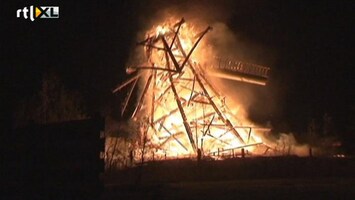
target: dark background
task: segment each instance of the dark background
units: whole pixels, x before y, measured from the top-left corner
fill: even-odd
[[[270,93],[255,95],[260,100],[254,102],[248,109],[252,120],[262,123],[269,121],[277,131],[295,132],[301,134],[306,132],[309,121],[315,119],[321,123],[323,115],[327,113],[332,117],[337,131],[344,139],[353,137],[355,133],[355,100],[353,84],[355,58],[354,53],[354,16],[355,4],[351,1],[208,1],[124,1],[78,1],[65,3],[54,1],[15,1],[1,6],[1,90],[2,109],[5,116],[5,122],[11,126],[13,112],[21,101],[25,100],[40,90],[42,75],[50,69],[58,73],[67,89],[81,93],[89,113],[100,112],[104,115],[116,116],[121,97],[113,95],[111,91],[116,85],[126,79],[125,67],[129,54],[134,47],[137,33],[143,25],[144,19],[152,16],[163,7],[171,5],[207,4],[211,7],[225,4],[229,13],[225,22],[233,32],[253,43],[270,50],[273,60],[270,66],[272,70],[269,84],[264,88],[257,88],[256,91],[266,90]],[[58,5],[60,9],[60,18],[51,20],[40,19],[33,21],[16,18],[16,10],[31,5]],[[274,109],[264,109],[270,105],[276,105]]]

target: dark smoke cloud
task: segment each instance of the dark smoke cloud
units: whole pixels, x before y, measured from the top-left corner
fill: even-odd
[[[203,19],[207,23],[213,23],[217,21],[228,21],[231,17],[233,12],[233,8],[236,4],[235,1],[230,1],[223,0],[219,1],[211,0],[196,0],[188,1],[184,0],[182,1],[176,0],[168,1],[156,0],[147,1],[145,5],[141,6],[141,11],[140,22],[142,28],[146,29],[158,20],[170,15],[174,15],[184,17],[189,20],[199,20]]]

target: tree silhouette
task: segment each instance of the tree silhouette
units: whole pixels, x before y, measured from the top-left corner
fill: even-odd
[[[66,121],[83,119],[87,118],[83,106],[82,100],[79,95],[75,93],[65,89],[64,86],[57,75],[52,72],[50,73],[46,73],[43,77],[40,91],[29,99],[22,101],[15,114],[15,122],[17,127],[26,125],[31,122],[42,124]]]

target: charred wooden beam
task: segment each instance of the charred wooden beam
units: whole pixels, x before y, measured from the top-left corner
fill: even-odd
[[[165,131],[173,137],[177,143],[183,147],[187,152],[189,150],[181,143],[182,142],[178,140],[174,135],[175,134],[173,134],[163,125],[161,125]],[[162,143],[161,147],[163,145]]]
[[[124,103],[124,105],[121,112],[121,115],[122,117],[125,111],[129,101],[136,85],[138,81],[138,79],[135,79],[135,80],[130,90],[126,99]]]
[[[216,141],[218,141],[227,145],[229,145],[231,144],[219,138],[212,135],[212,134],[209,133],[207,134],[206,135],[212,138]]]
[[[175,58],[175,57],[172,52],[164,37],[165,36],[161,36],[161,38],[163,42],[165,49],[168,53],[177,71],[180,72],[180,70],[181,72],[180,67]]]
[[[131,83],[137,79],[139,79],[142,74],[143,73],[139,73],[133,77],[129,79],[123,83],[117,86],[112,92],[113,93],[115,93]]]
[[[135,70],[152,70],[163,71],[178,72],[175,70],[173,70],[161,67],[151,66],[133,66],[135,67],[130,67],[130,69]]]
[[[151,72],[153,73],[153,84],[152,88],[153,86],[152,92],[151,107],[151,113],[150,122],[151,124],[154,120],[155,104],[155,98],[156,82],[156,76],[157,72],[155,71]]]
[[[215,115],[213,115],[212,120],[211,118],[209,125],[208,123],[206,131],[203,132],[203,136],[204,136],[209,132],[210,128],[211,125],[214,119]]]
[[[175,100],[180,112],[181,118],[182,116],[184,126],[188,137],[191,145],[195,153],[197,151],[196,146],[194,141],[193,136],[191,129],[187,120],[187,118],[181,103],[173,82],[172,76],[169,76],[169,78],[172,90],[174,94]]]
[[[191,90],[190,96],[188,101],[187,106],[189,106],[191,99],[192,101],[193,94],[195,87],[195,83],[196,81],[194,76],[193,83]]]
[[[201,40],[208,31],[212,29],[213,28],[209,26],[205,29],[206,30],[202,32],[201,35],[195,43],[194,45],[189,52],[186,57],[179,70],[180,71],[182,70],[189,59],[191,55]]]
[[[170,45],[169,49],[172,49],[172,47],[179,32],[182,25],[185,21],[183,17],[178,23],[174,25],[174,27],[177,26],[177,29],[175,33],[172,41]]]
[[[151,82],[152,78],[152,74],[151,74],[148,79],[146,83],[143,91],[141,95],[138,103],[135,110],[134,111],[131,118],[134,118],[139,110],[140,110],[143,104],[144,98],[147,92]]]

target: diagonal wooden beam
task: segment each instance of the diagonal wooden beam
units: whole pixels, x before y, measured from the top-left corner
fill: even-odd
[[[173,91],[176,103],[180,112],[180,114],[183,120],[183,124],[185,128],[187,136],[188,136],[191,146],[195,153],[197,152],[197,148],[193,138],[193,135],[189,124],[187,120],[187,117],[184,110],[180,100],[179,95],[178,95],[175,87],[174,84],[173,79],[171,74],[169,77],[169,78],[171,86],[172,91]]]
[[[175,135],[183,133],[181,132],[180,132],[173,134],[163,125],[161,125],[163,128],[170,136],[167,140],[162,143],[161,146],[163,146],[169,139],[171,137],[179,144],[187,151],[189,150],[175,137]]]
[[[141,108],[142,107],[145,95],[147,92],[151,82],[152,78],[152,74],[151,73],[146,83],[143,91],[140,97],[140,99],[131,117],[132,118],[134,118],[137,114],[138,110],[139,112]]]
[[[182,71],[182,70],[189,59],[191,55],[201,40],[208,31],[212,29],[213,28],[209,26],[205,29],[206,30],[202,32],[201,35],[195,43],[194,45],[189,52],[185,58],[185,59],[180,68],[181,69],[177,69],[180,71]]]
[[[180,70],[181,72],[180,67],[175,58],[175,57],[172,52],[171,49],[170,49],[168,44],[164,37],[165,36],[161,36],[165,49],[168,53],[177,71],[180,72]]]
[[[135,79],[135,80],[131,88],[125,101],[124,104],[123,108],[121,112],[121,115],[122,117],[125,111],[127,106],[132,94],[139,79]]]
[[[170,45],[169,49],[172,49],[172,47],[179,32],[182,25],[185,21],[183,17],[178,23],[174,25],[174,27],[177,26],[178,27],[175,33],[172,41]]]
[[[133,77],[129,79],[123,83],[117,86],[112,92],[113,93],[115,93],[128,85],[137,79],[141,77],[140,76],[143,74],[141,73],[139,73]]]

